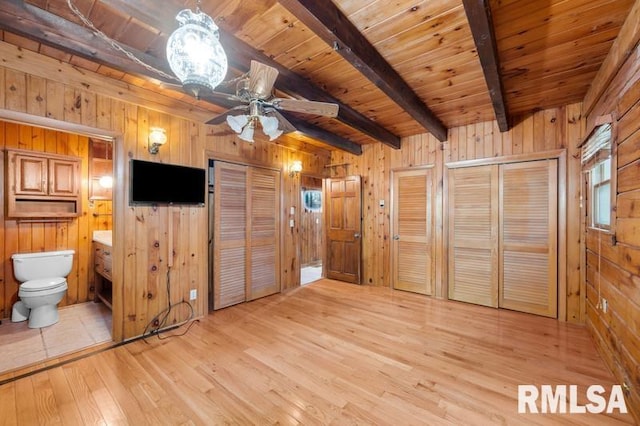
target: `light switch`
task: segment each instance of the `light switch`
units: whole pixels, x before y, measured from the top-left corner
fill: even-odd
[[[385,204],[385,200],[384,199],[380,199],[379,202],[379,206],[382,208],[384,208]]]
[[[289,225],[292,229],[294,226],[294,219],[290,219],[289,224]]]
[[[290,214],[293,215],[295,214],[295,207],[293,206],[291,207],[290,208]]]

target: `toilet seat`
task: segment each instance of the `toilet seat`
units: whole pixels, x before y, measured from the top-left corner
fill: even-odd
[[[31,280],[25,282],[20,285],[19,291],[27,293],[30,292],[40,292],[48,290],[53,290],[61,287],[66,286],[66,279],[62,277],[53,277],[51,278],[47,278]]]

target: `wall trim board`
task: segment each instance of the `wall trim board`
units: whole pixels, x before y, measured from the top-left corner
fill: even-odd
[[[47,117],[43,117],[21,112],[4,109],[0,109],[0,120],[20,124],[28,125],[56,131],[61,131],[94,138],[113,141],[117,137],[121,135],[117,132],[90,126],[74,123],[64,121]]]
[[[533,161],[559,158],[564,155],[566,156],[566,149],[561,149],[559,150],[554,150],[530,153],[531,154],[521,154],[497,157],[485,158],[469,160],[464,160],[455,162],[445,163],[445,168],[459,168],[486,165],[502,164],[518,162]]]

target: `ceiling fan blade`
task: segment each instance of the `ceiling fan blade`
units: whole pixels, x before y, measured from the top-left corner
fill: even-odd
[[[279,129],[283,131],[283,133],[290,133],[298,130],[285,118],[285,117],[276,110],[271,108],[269,108],[264,111],[264,116],[271,116],[277,118],[279,123]]]
[[[229,115],[234,115],[233,113],[237,111],[243,110],[246,111],[248,110],[248,106],[244,105],[242,106],[238,106],[231,109],[213,118],[205,123],[206,124],[215,125],[220,124],[226,121],[226,117]]]
[[[338,105],[333,103],[320,102],[294,99],[282,99],[278,98],[271,101],[274,107],[283,110],[332,117],[336,117],[338,113]]]
[[[207,101],[214,103],[218,100],[222,100],[229,101],[236,103],[239,105],[245,105],[244,101],[234,94],[227,93],[214,91],[209,91],[199,94],[199,99]]]
[[[270,97],[273,89],[273,86],[278,75],[277,69],[257,61],[252,60],[249,73],[250,77],[249,86],[249,90],[252,96],[261,99],[266,99]]]

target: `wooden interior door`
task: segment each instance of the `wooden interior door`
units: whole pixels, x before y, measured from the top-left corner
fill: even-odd
[[[500,257],[501,261],[500,276],[500,307],[557,318],[557,159],[501,165],[500,179]]]
[[[433,223],[432,180],[433,168],[424,169],[397,171],[393,172],[392,232],[393,238],[391,247],[392,253],[392,286],[396,289],[414,292],[428,295],[432,294],[433,278],[433,264],[432,247]]]
[[[280,222],[279,214],[280,184],[280,172],[273,170],[254,168],[249,168],[249,174],[248,215],[247,219],[248,241],[247,245],[249,249],[246,268],[247,281],[246,290],[246,300],[252,300],[280,292],[280,254],[279,250]]]
[[[218,309],[245,301],[246,265],[247,239],[246,231],[247,217],[247,167],[218,162],[216,162],[214,168],[215,184],[214,207],[214,268],[213,272],[214,282],[214,309]]]
[[[327,278],[353,283],[360,284],[361,246],[361,181],[360,176],[349,176],[351,177],[325,179],[324,188],[326,204],[325,214],[326,240],[326,264],[325,269]]]
[[[448,177],[449,190],[448,215],[449,248],[448,259],[449,282],[448,291],[450,299],[493,307],[498,307],[499,260],[498,253],[499,210],[499,165],[481,166],[450,169]]]

